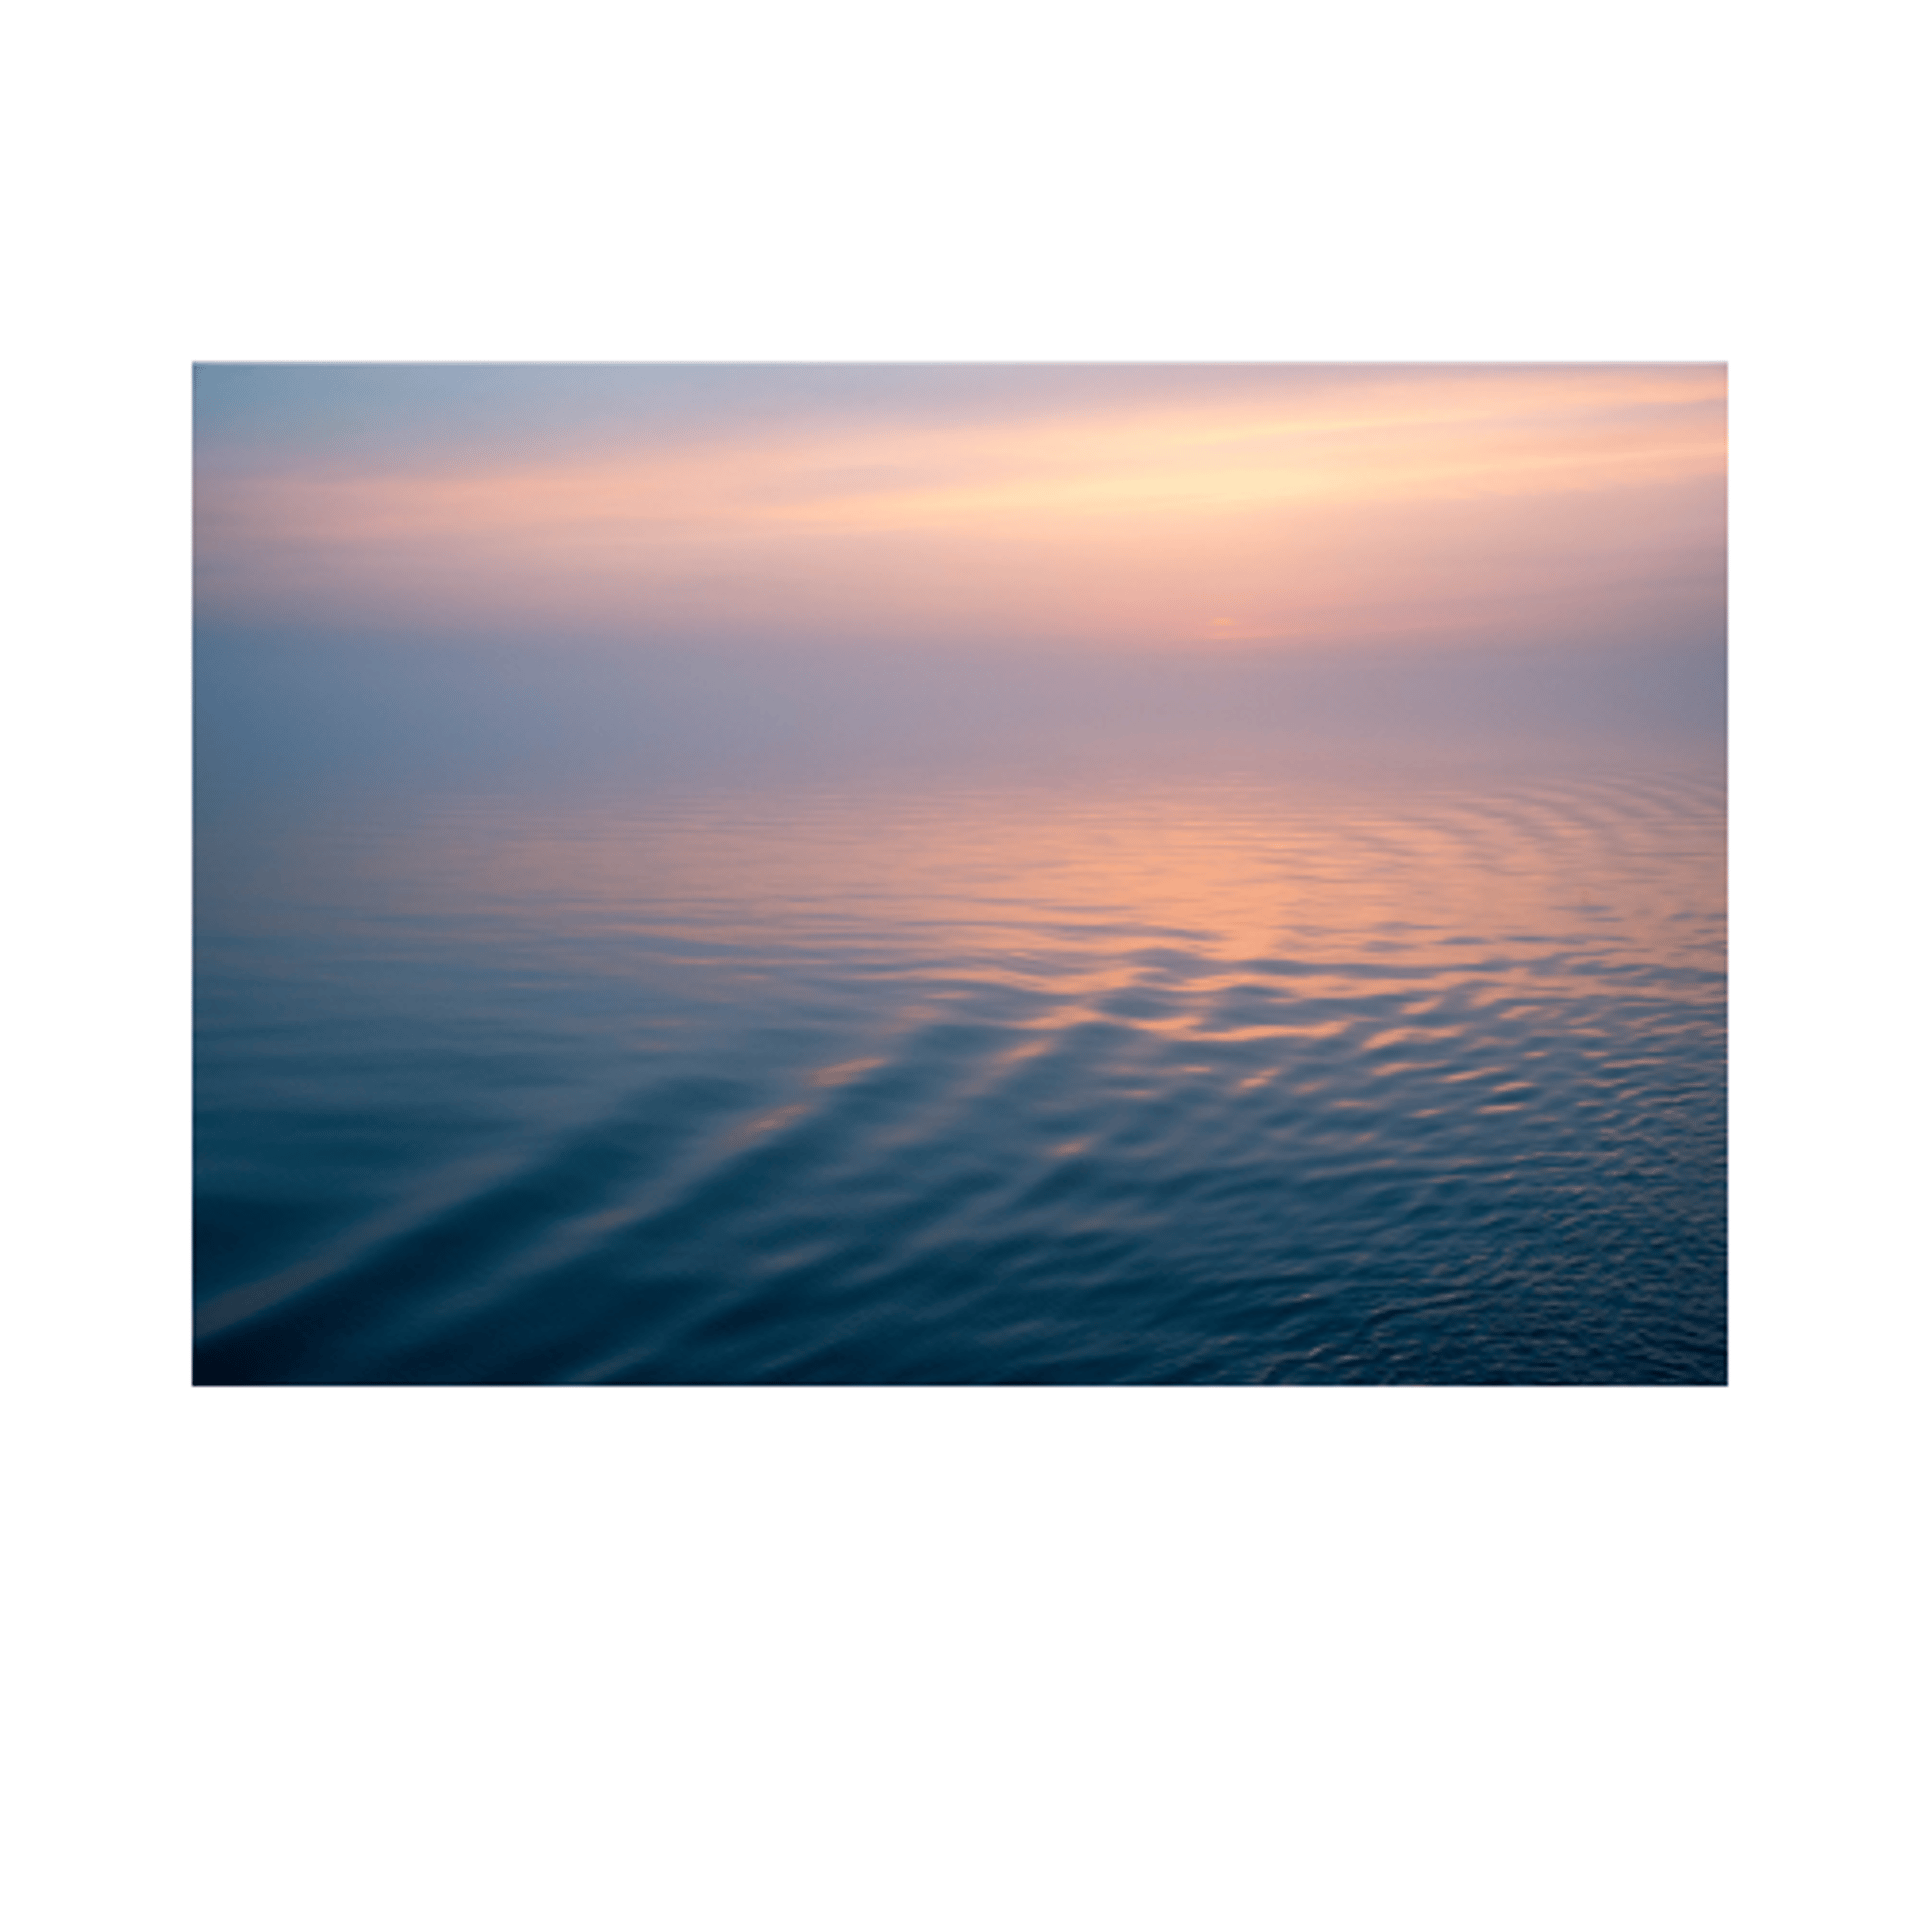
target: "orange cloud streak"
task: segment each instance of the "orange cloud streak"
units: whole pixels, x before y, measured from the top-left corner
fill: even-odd
[[[1715,600],[1724,544],[1725,378],[1716,368],[1487,372],[1448,369],[1279,399],[1144,404],[986,421],[928,419],[721,431],[695,442],[374,471],[286,467],[246,477],[203,473],[199,493],[202,609],[227,618],[270,620],[293,609],[348,624],[684,636],[703,632],[899,639],[992,638],[1195,644],[1399,634],[1535,634],[1631,604],[1692,611]]]

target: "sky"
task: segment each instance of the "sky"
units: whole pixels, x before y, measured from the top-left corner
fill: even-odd
[[[1195,656],[1312,648],[1594,648],[1719,644],[1725,624],[1726,376],[1722,366],[924,367],[228,366],[195,369],[196,624],[202,632],[402,642],[790,647]]]

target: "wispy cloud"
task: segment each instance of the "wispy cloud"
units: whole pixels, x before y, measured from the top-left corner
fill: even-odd
[[[394,404],[357,432],[311,426],[326,370],[298,370],[308,410],[275,430],[223,390],[203,411],[198,477],[200,610],[224,624],[617,637],[1023,641],[1183,647],[1359,637],[1591,638],[1610,621],[1645,633],[1717,618],[1724,570],[1725,378],[1719,368],[1333,369],[1317,380],[1252,369],[916,370],[876,369],[864,396],[853,368],[816,387],[798,370],[703,369],[704,411],[679,391],[652,416],[635,404],[635,371],[607,373],[608,419],[583,407],[593,369],[574,369],[548,418],[526,396],[527,370],[502,370],[491,417],[484,370],[466,369],[461,433],[433,415],[408,438],[406,370],[383,369]],[[249,369],[265,415],[273,370]]]

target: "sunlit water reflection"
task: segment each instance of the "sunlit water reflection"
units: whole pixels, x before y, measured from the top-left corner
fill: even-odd
[[[224,814],[200,839],[197,1378],[210,1382],[1720,1382],[1726,1369],[1724,784],[1717,756],[1532,767],[1268,764],[1131,771],[1025,768],[766,782],[690,778],[568,792],[332,792]]]

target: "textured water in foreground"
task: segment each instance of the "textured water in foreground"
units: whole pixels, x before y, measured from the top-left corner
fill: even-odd
[[[197,1378],[204,1382],[1716,1383],[1726,1377],[1724,781],[1718,756],[1617,757],[1525,767],[1312,764],[1275,753],[1256,764],[1067,771],[1029,766],[776,780],[685,777],[543,790],[317,790],[223,813],[199,843]]]

